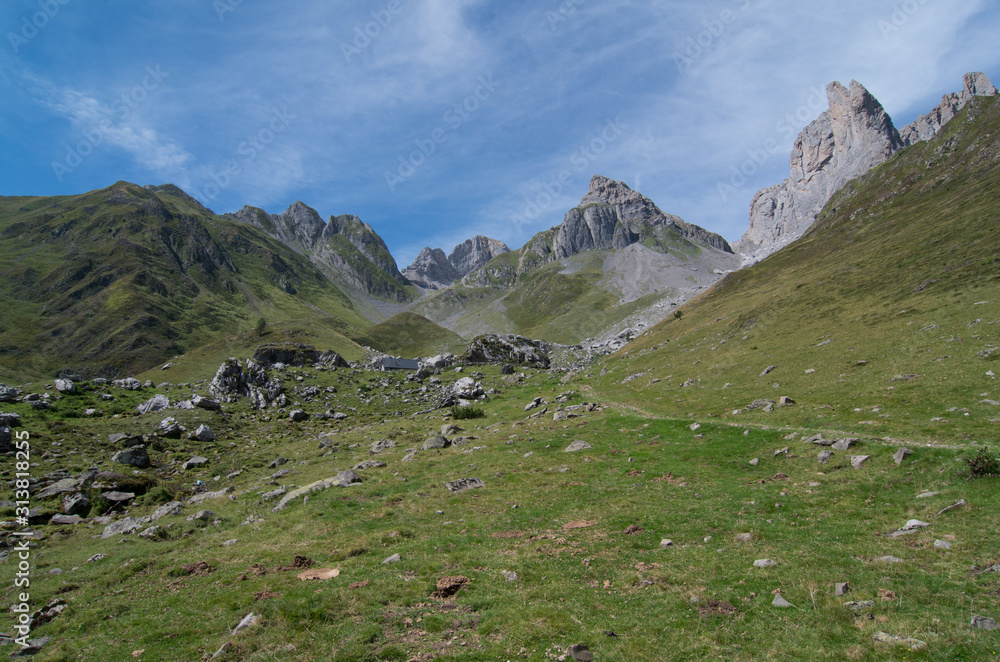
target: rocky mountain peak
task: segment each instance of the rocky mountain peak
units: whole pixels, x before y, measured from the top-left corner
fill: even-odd
[[[477,235],[457,245],[447,257],[441,249],[425,247],[410,266],[402,271],[403,276],[416,285],[428,289],[441,289],[460,279],[483,266],[497,256],[511,251],[504,242],[481,235]]]
[[[827,87],[829,108],[799,133],[790,156],[790,176],[783,183],[758,191],[751,204],[748,230],[735,246],[749,261],[763,258],[801,236],[811,225],[828,200],[848,182],[880,164],[905,146],[931,138],[975,96],[993,94],[998,92],[984,73],[965,74],[963,91],[945,96],[939,106],[899,132],[877,99],[860,83],[852,81],[849,89],[836,81]]]

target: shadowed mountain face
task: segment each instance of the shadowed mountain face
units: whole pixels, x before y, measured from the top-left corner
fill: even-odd
[[[0,361],[8,368],[45,373],[60,367],[88,368],[93,372],[126,373],[145,369],[217,337],[252,327],[258,318],[281,319],[319,314],[340,330],[362,322],[346,298],[317,268],[285,245],[248,226],[228,222],[216,216],[174,186],[142,188],[122,181],[108,188],[80,195],[43,198],[0,198],[0,277],[4,282]]]
[[[316,211],[301,202],[295,202],[282,214],[269,214],[261,209],[248,206],[227,217],[239,222],[253,225],[311,259],[326,276],[349,292],[357,291],[375,297],[404,302],[411,297],[406,288],[409,283],[398,270],[396,263],[382,239],[369,225],[352,215],[333,216],[325,223]]]
[[[974,97],[995,95],[997,91],[984,73],[969,73],[964,78],[964,88],[961,93],[946,95],[939,106],[898,132],[881,104],[858,81],[852,81],[849,90],[839,83],[831,83],[827,89],[829,108],[799,134],[790,157],[790,177],[778,185],[759,191],[751,203],[749,228],[734,247],[751,261],[761,259],[798,238],[812,225],[823,206],[849,181],[883,163],[903,147],[932,137]]]

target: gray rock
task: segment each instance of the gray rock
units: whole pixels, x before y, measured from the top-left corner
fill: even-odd
[[[298,409],[292,410],[289,414],[289,419],[295,422],[301,422],[309,419],[309,414],[303,410]]]
[[[889,556],[878,557],[877,561],[885,563],[901,563],[902,559],[894,556],[888,555]]]
[[[821,464],[826,464],[834,455],[834,453],[830,451],[820,451],[818,454],[818,462]]]
[[[850,461],[853,468],[860,469],[864,463],[868,462],[869,456],[865,455],[861,455],[859,456],[852,456]]]
[[[833,450],[842,451],[847,451],[860,442],[860,440],[856,438],[845,438],[840,440],[839,440],[832,444]]]
[[[213,432],[206,424],[202,424],[190,435],[190,439],[202,442],[211,442],[216,440]]]
[[[351,468],[355,471],[360,471],[369,470],[375,468],[380,468],[388,466],[386,463],[381,461],[375,460],[365,460]]]
[[[10,452],[15,449],[13,443],[14,439],[13,430],[9,427],[4,425],[5,426],[0,426],[0,453],[5,453]]]
[[[525,412],[529,411],[542,405],[544,402],[543,398],[539,397],[535,397],[532,402],[525,406],[524,409]]]
[[[140,445],[117,452],[113,455],[112,460],[114,462],[131,466],[141,469],[148,468],[152,465],[149,456],[145,446]]]
[[[767,399],[757,399],[742,409],[745,412],[757,410],[766,412],[770,412],[774,410],[776,404],[775,401]]]
[[[858,612],[870,609],[874,609],[875,605],[874,601],[868,600],[863,601],[849,601],[843,604],[847,607],[853,611]]]
[[[149,517],[127,517],[116,521],[106,526],[102,534],[102,540],[117,535],[128,535],[136,532],[151,520]]]
[[[112,386],[126,390],[136,391],[144,388],[141,382],[133,377],[129,377],[124,379],[115,380],[112,382]]]
[[[189,522],[198,521],[207,522],[217,517],[216,513],[208,510],[199,510],[185,519]]]
[[[165,395],[157,394],[138,406],[136,411],[140,414],[144,414],[161,411],[167,409],[170,405],[169,399]]]
[[[794,605],[787,601],[784,597],[779,594],[776,594],[772,601],[772,606],[778,608],[794,608]]]
[[[161,421],[156,431],[157,436],[164,438],[168,438],[179,439],[184,431],[183,427],[179,425],[173,417],[168,417]]]
[[[147,540],[162,540],[167,538],[167,531],[158,525],[154,525],[145,529],[138,534],[138,537]]]
[[[284,488],[277,488],[277,489],[269,491],[261,495],[262,500],[266,502],[272,501],[276,499],[280,498],[287,494],[287,490]]]
[[[209,386],[209,392],[221,402],[231,403],[237,401],[242,397],[247,397],[255,408],[264,409],[277,401],[282,393],[282,388],[280,380],[270,377],[264,367],[249,358],[242,365],[236,358],[229,358],[221,365]]]
[[[278,457],[267,466],[272,469],[276,469],[281,466],[282,466],[288,462],[287,458],[282,457]]]
[[[427,439],[423,442],[422,447],[423,450],[443,449],[451,446],[451,442],[446,437],[440,436],[436,436]]]
[[[1000,629],[1000,623],[993,619],[985,616],[973,615],[972,619],[970,623],[970,627],[976,629],[982,629],[988,631],[995,631]]]
[[[164,517],[180,515],[184,507],[183,503],[176,501],[172,501],[157,508],[150,517],[151,522],[156,522]]]
[[[238,623],[232,632],[234,635],[253,626],[257,623],[259,616],[251,612]]]
[[[141,435],[132,435],[124,433],[114,433],[109,435],[109,442],[114,446],[128,448],[144,444],[145,442]]]
[[[882,632],[878,632],[873,637],[874,641],[880,643],[904,647],[912,651],[919,651],[927,648],[927,643],[923,641],[910,637],[889,634]]]
[[[590,444],[584,441],[580,440],[576,440],[567,447],[564,452],[575,452],[592,448]]]
[[[904,447],[897,450],[895,454],[893,455],[893,459],[896,465],[899,466],[911,455],[913,454],[913,451],[909,449]]]
[[[233,491],[233,487],[227,487],[222,490],[214,492],[206,492],[194,495],[187,500],[187,505],[195,505],[203,502],[209,500],[226,497]]]
[[[847,594],[851,589],[850,584],[846,582],[836,583],[834,595],[839,597]]]
[[[466,478],[453,481],[446,482],[445,486],[452,494],[460,493],[468,490],[485,487],[483,481],[477,478]]]
[[[188,461],[181,465],[181,471],[188,471],[196,467],[200,467],[208,464],[208,458],[200,455],[196,455],[191,457]]]
[[[105,491],[100,495],[108,501],[114,503],[122,503],[130,501],[137,496],[131,492],[109,491]]]
[[[39,491],[35,496],[40,499],[45,499],[62,494],[75,492],[79,489],[79,485],[77,479],[67,478],[58,481],[47,487]]]
[[[86,493],[78,492],[63,497],[61,507],[63,514],[70,515],[86,516],[90,512],[91,506],[89,497]]]
[[[550,365],[549,353],[550,349],[549,345],[545,342],[533,340],[517,335],[485,335],[474,338],[466,352],[458,360],[469,363],[488,363],[524,365],[537,368],[548,369]]]
[[[278,512],[284,509],[293,501],[299,498],[304,497],[314,492],[325,490],[331,487],[344,487],[361,482],[360,476],[352,470],[340,471],[336,476],[315,482],[302,488],[297,489],[287,493],[272,510]]]
[[[50,524],[57,525],[70,525],[77,524],[83,521],[81,517],[74,515],[55,514],[50,520]]]
[[[21,426],[21,419],[19,414],[15,413],[0,413],[0,427],[4,427],[13,428]]]
[[[63,394],[72,395],[77,392],[77,388],[74,382],[69,379],[56,379],[54,384],[57,391]]]
[[[939,549],[948,550],[952,548],[952,543],[942,540],[935,540],[934,545],[933,543],[934,548]]]
[[[441,249],[424,247],[410,266],[403,270],[401,274],[412,283],[426,289],[438,290],[446,287],[460,278],[460,274],[449,261]]]
[[[453,395],[458,398],[472,400],[484,394],[483,385],[470,377],[464,377],[455,382],[452,388]]]
[[[205,398],[199,395],[195,395],[191,400],[191,404],[195,407],[212,411],[217,411],[221,410],[221,403],[218,401],[213,399]]]
[[[776,561],[769,559],[761,559],[754,561],[754,567],[759,568],[767,568],[774,567],[780,564]]]
[[[372,443],[369,452],[371,454],[379,454],[389,449],[396,447],[396,442],[388,439],[383,439]]]
[[[592,662],[594,658],[587,645],[583,644],[573,644],[568,647],[566,653],[574,660],[578,662]]]
[[[415,460],[417,456],[418,452],[415,450],[406,454],[401,460],[401,462],[411,462]]]
[[[380,563],[385,564],[397,563],[401,561],[401,557],[398,553],[390,556],[385,559]]]
[[[986,75],[980,72],[966,73],[963,78],[963,91],[946,95],[942,98],[942,102],[928,113],[917,118],[914,122],[900,130],[901,137],[906,145],[910,145],[933,138],[947,122],[960,112],[971,99],[976,96],[993,96],[997,94],[997,89]]]
[[[454,435],[462,431],[462,428],[452,423],[448,423],[441,426],[440,435],[445,437]]]
[[[8,386],[4,384],[0,384],[0,403],[12,403],[17,401],[19,397],[19,393],[18,389]]]

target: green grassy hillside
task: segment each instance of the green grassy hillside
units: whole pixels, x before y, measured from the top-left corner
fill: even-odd
[[[425,357],[447,352],[459,354],[468,347],[468,342],[461,337],[421,316],[411,313],[401,313],[355,336],[356,342],[388,354],[409,358]]]
[[[253,227],[221,220],[174,186],[147,189],[120,181],[109,188],[80,195],[42,198],[0,198],[0,278],[7,285],[0,294],[0,377],[23,380],[66,368],[92,374],[121,374],[141,371],[241,329],[252,329],[260,317],[273,321],[300,319],[320,320],[338,333],[369,324],[355,313],[348,299],[308,261]]]
[[[990,441],[1000,428],[1000,388],[995,378],[1000,352],[990,352],[1000,344],[1000,105],[995,99],[978,99],[933,140],[909,148],[837,194],[805,237],[753,267],[729,275],[714,288],[642,337],[609,362],[599,388],[620,394],[634,405],[655,413],[710,416],[729,421],[774,425],[831,427],[882,435],[902,435],[931,440]],[[791,396],[798,404],[770,412],[732,413],[758,399],[778,400],[779,396]]]

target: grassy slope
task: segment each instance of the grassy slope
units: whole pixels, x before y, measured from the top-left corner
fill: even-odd
[[[972,107],[974,123],[961,116],[932,141],[909,148],[835,197],[807,236],[755,266],[730,275],[708,293],[683,308],[683,318],[664,321],[610,362],[602,387],[615,390],[633,404],[658,413],[710,415],[728,420],[784,425],[836,427],[848,430],[946,440],[987,440],[995,437],[1000,409],[981,401],[1000,398],[996,382],[985,374],[999,365],[977,354],[1000,343],[1000,236],[996,231],[1000,201],[1000,103],[983,99]],[[770,413],[730,413],[758,398],[776,399],[788,394],[799,405]],[[620,388],[625,376],[648,373]],[[769,375],[760,375],[769,366],[778,366]]]
[[[240,329],[252,328],[260,316],[270,320],[320,318],[337,333],[368,324],[352,310],[350,302],[307,261],[254,228],[221,220],[180,193],[168,189],[155,192],[122,182],[107,189],[76,196],[0,199],[0,275],[13,286],[0,293],[5,312],[0,333],[0,378],[25,379],[69,366],[79,370],[129,372],[142,370]]]
[[[418,315],[411,313],[401,313],[355,336],[355,340],[359,343],[389,354],[410,358],[429,356],[445,352],[461,353],[469,344],[459,336]]]
[[[587,643],[598,660],[726,659],[735,660],[991,660],[997,637],[968,627],[971,614],[999,615],[998,575],[969,572],[1000,561],[995,545],[1000,499],[995,480],[965,481],[955,449],[922,447],[900,468],[891,461],[894,446],[866,438],[859,450],[872,457],[862,470],[853,470],[842,453],[824,468],[776,429],[748,431],[706,421],[694,432],[691,419],[668,420],[609,410],[555,423],[550,415],[525,422],[524,402],[591,385],[588,377],[563,387],[556,376],[533,372],[525,383],[511,388],[488,366],[484,385],[497,389],[483,419],[461,422],[470,444],[400,460],[443,422],[440,415],[410,417],[419,388],[398,375],[297,370],[282,375],[286,388],[335,386],[339,393],[302,403],[312,414],[329,407],[352,412],[349,421],[292,423],[227,404],[224,416],[200,410],[169,412],[190,429],[207,422],[218,435],[215,444],[164,440],[151,453],[159,470],[139,472],[182,498],[199,479],[214,489],[233,487],[233,498],[212,500],[160,521],[170,539],[100,538],[102,525],[44,526],[33,554],[31,604],[35,608],[58,596],[68,601],[67,611],[34,633],[54,638],[36,659],[42,662],[101,659],[156,661],[198,658],[233,640],[221,660],[550,660],[572,643]],[[163,415],[127,415],[152,392],[123,393],[106,403],[89,389],[41,414],[21,404],[4,407],[21,412],[36,455],[59,441],[63,456],[38,457],[35,475],[64,467],[74,475],[109,456],[105,435],[113,431],[150,432]],[[320,492],[276,515],[260,495],[278,485],[305,485],[370,458],[368,445],[380,438],[392,438],[399,445],[378,457],[390,466],[363,472],[363,485]],[[327,583],[298,581],[295,570],[254,574],[254,564],[268,568],[290,564],[297,555],[342,571]],[[877,631],[916,637],[931,645],[925,654],[883,647],[871,641]],[[473,581],[449,601],[430,596],[438,579],[459,574]],[[486,481],[483,489],[451,496],[443,482],[473,476]],[[933,526],[898,540],[881,536],[914,517]],[[180,473],[176,467],[194,453],[211,459],[206,468]],[[234,637],[228,633],[250,611],[261,616],[260,624]],[[289,476],[271,481],[270,461],[288,457]],[[216,513],[217,525],[185,521],[201,507]],[[593,445],[588,451],[565,455],[565,446],[578,438]],[[833,597],[833,584],[846,580],[854,587],[848,598]],[[10,587],[15,565],[0,563],[0,585]],[[770,601],[778,590],[796,609],[774,610]],[[201,561],[213,568],[209,574],[192,575],[182,567]],[[938,510],[962,498],[974,505],[939,516]],[[857,614],[843,605],[847,599],[874,601]],[[332,454],[316,445],[321,431],[337,444]],[[190,395],[187,389],[163,389],[171,401]],[[105,416],[89,420],[79,414],[95,405]],[[776,559],[776,568],[755,569],[754,560]],[[133,507],[132,516],[151,513],[153,504]],[[885,554],[904,559],[899,565],[876,561]],[[935,549],[937,539],[953,541],[952,550]],[[923,489],[940,492],[931,499],[914,499]],[[398,552],[401,562],[384,566],[382,560]],[[586,528],[564,529],[565,523],[589,521]],[[751,533],[751,542],[737,542],[737,533]],[[31,504],[52,510],[58,500]],[[672,548],[659,550],[662,538],[672,539]],[[464,375],[447,372],[446,385]],[[790,455],[771,455],[790,445]]]

